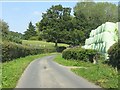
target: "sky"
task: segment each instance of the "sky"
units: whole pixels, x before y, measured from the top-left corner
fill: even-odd
[[[50,8],[52,5],[56,5],[60,4],[64,7],[68,7],[72,8],[72,10],[71,14],[73,15],[73,6],[74,8],[77,2],[76,0],[68,2],[62,1],[64,2],[60,1],[55,2],[45,1],[44,2],[42,1],[31,2],[29,1],[25,2],[13,1],[12,2],[8,1],[4,2],[0,2],[0,19],[2,19],[6,22],[7,22],[9,26],[9,30],[12,31],[23,33],[25,32],[27,28],[30,21],[35,25],[35,23],[36,23],[42,19],[42,13],[46,12],[46,10]],[[99,1],[101,0],[97,0]]]

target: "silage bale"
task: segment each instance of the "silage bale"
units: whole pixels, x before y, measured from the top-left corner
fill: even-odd
[[[84,45],[83,48],[87,49],[87,45]]]
[[[118,32],[117,34],[113,32],[111,32],[111,36],[113,37],[114,41],[118,42]]]
[[[93,37],[93,30],[91,30],[90,35],[90,37]]]
[[[88,39],[85,40],[85,45],[88,45]]]
[[[94,39],[95,38],[91,37],[89,39],[90,44],[94,43]]]
[[[88,46],[90,43],[90,39],[88,37],[87,42],[88,40]]]
[[[99,52],[99,42],[97,45],[97,49]]]
[[[100,43],[99,50],[101,53],[102,51],[102,43]]]
[[[118,42],[118,35],[114,35],[114,41]]]
[[[114,39],[113,35],[109,32],[103,32],[102,37],[102,41],[105,42],[109,42],[114,41]]]
[[[95,35],[94,38],[95,43],[97,43],[97,35]]]
[[[93,31],[93,36],[95,36],[96,35],[96,31],[94,29]]]
[[[102,53],[105,53],[106,43],[107,42],[103,42],[102,45]]]
[[[103,33],[100,33],[99,43],[100,42],[102,42],[102,40],[103,36],[102,38]]]
[[[93,43],[95,43],[95,35],[93,38]]]
[[[100,48],[99,46],[100,46],[99,42],[97,45],[97,49],[99,52]]]
[[[91,45],[91,49],[95,48],[94,47],[92,43]]]
[[[105,24],[102,24],[101,27],[101,33],[104,32],[105,26]]]
[[[96,43],[98,43],[98,35],[95,36],[96,40]]]
[[[96,34],[97,34],[101,33],[101,27],[100,25],[97,29]]]
[[[97,37],[97,42],[100,42],[100,34],[98,34]]]
[[[107,52],[110,47],[116,42],[114,41],[110,41],[112,42],[107,42],[106,45],[105,52]]]
[[[111,22],[107,22],[106,21],[104,30],[107,32],[115,32],[116,26],[116,24]]]
[[[89,46],[91,43],[91,38],[89,38]]]

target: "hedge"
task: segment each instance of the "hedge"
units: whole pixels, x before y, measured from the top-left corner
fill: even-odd
[[[120,41],[119,39],[118,43],[113,44],[109,49],[108,51],[109,57],[109,64],[110,64],[114,67],[118,67],[116,68],[120,70]]]
[[[67,48],[64,46],[58,46],[56,49],[57,52],[61,52]]]
[[[2,45],[2,62],[13,60],[13,59],[23,57],[30,55],[40,54],[43,53],[54,52],[57,50],[54,48],[36,48],[31,46],[30,48],[30,46],[26,46],[21,44],[17,44],[12,42],[3,42]]]
[[[78,48],[69,48],[71,49],[67,49],[62,52],[62,57],[65,59],[72,59],[76,60],[89,61],[93,62],[93,58],[97,53],[97,51],[95,50],[90,49]]]

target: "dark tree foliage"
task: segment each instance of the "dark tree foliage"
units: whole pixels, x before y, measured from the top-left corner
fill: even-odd
[[[119,20],[120,16],[118,15],[118,11],[120,11],[120,9],[114,4],[106,2],[101,2],[97,3],[93,2],[80,2],[79,4],[78,2],[74,8],[74,16],[71,15],[71,8],[65,8],[61,5],[59,5],[53,6],[46,11],[46,13],[43,13],[42,18],[42,20],[36,24],[37,29],[40,39],[44,39],[47,41],[51,41],[56,43],[55,45],[57,46],[58,41],[59,42],[65,43],[73,45],[77,45],[81,44],[83,45],[86,38],[88,38],[91,31],[91,30],[95,29],[100,25],[106,22],[115,22],[115,23]]]
[[[37,34],[36,30],[35,32],[35,26],[31,23],[33,22],[30,22],[28,27],[27,31],[24,32],[24,39],[28,40],[29,39],[33,36],[36,36]]]
[[[9,27],[7,23],[0,19],[0,31],[2,35],[2,37],[0,37],[4,40],[7,40],[7,36],[9,32]]]
[[[58,42],[63,42],[64,38],[64,34],[67,30],[68,31],[72,30],[72,25],[70,11],[71,13],[71,8],[65,8],[61,6],[63,5],[55,5],[57,6],[52,6],[51,8],[46,11],[47,12],[42,14],[44,15],[42,16],[43,18],[40,23],[41,28],[40,26],[39,31],[42,31],[43,33],[43,38],[47,40],[48,41],[56,42],[55,43],[55,45],[56,47]]]
[[[0,20],[0,30],[2,31],[0,31],[2,38],[1,36],[2,41],[9,41],[18,43],[22,43],[21,38],[22,40],[22,34],[17,32],[9,31],[9,27],[7,23],[2,20]]]
[[[120,70],[120,39],[119,42],[112,45],[108,51],[109,57],[110,57],[109,60],[109,65],[110,63],[113,67],[117,67],[118,70]]]
[[[100,25],[106,22],[117,22],[118,20],[118,7],[114,4],[106,2],[101,2],[97,3],[93,2],[79,2],[81,3],[77,3],[77,4],[74,8],[74,13],[76,22],[75,23],[77,29],[80,30],[82,29],[85,33],[86,34],[86,38],[90,37],[89,36],[90,31],[96,28]]]

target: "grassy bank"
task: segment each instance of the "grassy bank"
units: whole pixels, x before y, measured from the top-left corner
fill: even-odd
[[[43,41],[38,41],[28,40],[24,40],[23,39],[22,44],[29,45],[33,45],[41,47],[54,47],[55,43]],[[69,46],[69,45],[61,43],[58,43],[58,46],[65,46],[65,47]]]
[[[29,63],[37,58],[38,58],[49,55],[51,54],[40,54],[38,55],[28,56],[24,58],[19,58],[12,61],[6,62],[2,64],[2,88],[14,88],[16,85],[20,77],[25,69],[29,64]]]
[[[103,64],[104,61],[100,61],[99,64],[94,65],[94,64],[87,62],[80,61],[74,60],[66,60],[61,57],[61,54],[60,54],[53,60],[60,64],[64,65],[65,66],[72,66],[87,67],[85,68],[79,68],[71,69],[72,71],[78,75],[83,77],[90,81],[91,82],[95,83],[95,84],[100,86],[104,88],[117,88],[118,86],[118,74],[116,70],[110,66],[106,65],[108,64]]]

